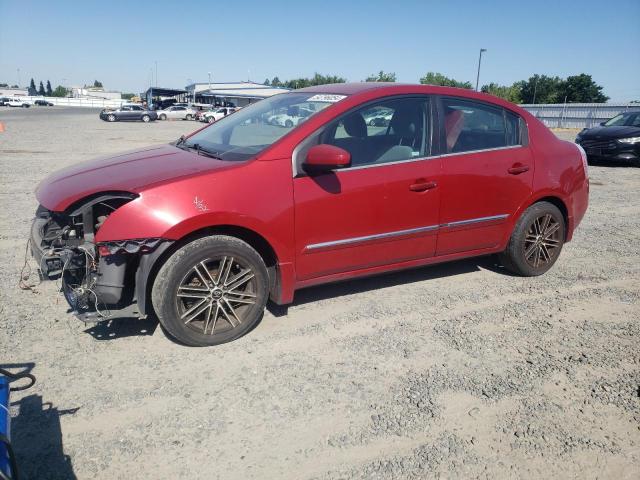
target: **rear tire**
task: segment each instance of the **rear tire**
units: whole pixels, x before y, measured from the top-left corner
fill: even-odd
[[[158,272],[152,288],[152,304],[160,322],[168,334],[180,342],[190,346],[212,346],[235,340],[250,330],[261,320],[268,297],[269,285],[267,269],[262,258],[251,246],[235,237],[216,235],[195,240],[179,249],[164,263]]]
[[[161,120],[166,120],[167,116],[165,114],[161,114],[158,118]]]
[[[185,119],[188,120],[192,120],[192,116],[191,114],[187,114]]]
[[[565,223],[563,215],[555,205],[543,201],[530,206],[522,215],[516,224],[506,249],[499,256],[504,267],[516,274],[524,276],[536,276],[544,274],[555,264],[563,247],[565,236]]]
[[[144,123],[148,123],[150,120],[150,116],[148,115],[143,115],[141,118]]]

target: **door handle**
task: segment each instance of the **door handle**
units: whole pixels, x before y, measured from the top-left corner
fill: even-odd
[[[528,165],[516,164],[514,165],[508,169],[508,173],[513,175],[517,175],[529,171],[530,167]]]
[[[437,183],[434,181],[427,182],[425,181],[420,181],[422,182],[417,182],[409,186],[409,189],[414,192],[421,192],[429,190],[437,187]]]

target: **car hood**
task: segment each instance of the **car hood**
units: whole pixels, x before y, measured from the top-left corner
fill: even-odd
[[[36,197],[41,205],[52,211],[63,211],[75,202],[85,197],[102,192],[123,191],[137,193],[154,184],[181,177],[222,169],[234,168],[238,166],[236,162],[222,161],[180,149],[171,145],[162,145],[80,163],[55,172],[44,179],[36,188]]]
[[[583,138],[588,138],[609,139],[622,138],[640,135],[640,127],[628,126],[612,126],[606,127],[602,126],[589,129],[579,134]]]

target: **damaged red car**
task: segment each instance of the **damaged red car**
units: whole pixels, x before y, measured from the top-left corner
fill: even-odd
[[[154,313],[169,334],[182,343],[196,346],[215,345],[241,337],[259,322],[268,299],[280,305],[292,302],[296,290],[313,285],[481,255],[498,254],[504,266],[519,276],[542,275],[557,261],[564,243],[570,241],[587,208],[589,184],[585,154],[579,146],[559,139],[527,111],[500,99],[468,90],[422,85],[359,83],[310,87],[263,100],[175,142],[76,165],[48,176],[37,188],[38,207],[31,234],[31,250],[45,277],[61,277],[64,294],[77,317],[97,321],[132,311],[141,318]],[[288,126],[267,121],[277,115],[293,119]],[[384,126],[368,120],[381,114],[391,119]]]

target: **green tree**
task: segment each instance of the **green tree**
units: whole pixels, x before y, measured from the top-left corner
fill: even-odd
[[[388,73],[381,70],[376,74],[371,75],[364,80],[367,82],[396,82],[396,74],[390,72]]]
[[[121,98],[127,100],[131,100],[137,94],[133,93],[122,93],[121,96]]]
[[[520,89],[522,103],[526,104],[555,103],[561,102],[564,98],[560,98],[560,89],[563,81],[561,78],[535,74],[527,80],[516,82]]]
[[[271,84],[270,80],[267,77],[263,83],[263,85],[268,86],[272,85]]]
[[[46,95],[48,96],[52,96],[52,89],[51,84],[49,80],[47,80],[46,87]]]
[[[0,83],[0,88],[8,88],[9,86],[8,84],[4,83]]]
[[[504,99],[513,103],[521,103],[521,98],[520,83],[515,83],[510,86],[506,86],[500,85],[496,83],[489,83],[491,84],[481,86],[481,91]]]
[[[11,88],[20,88],[17,84],[13,84]]]
[[[282,84],[278,77],[276,75],[271,81],[271,86],[278,87],[282,86]]]
[[[568,77],[560,84],[558,101],[562,103],[566,97],[566,102],[581,103],[604,103],[610,98],[602,93],[603,87],[595,83],[590,75],[584,73],[577,75]]]
[[[471,82],[467,81],[460,81],[447,77],[441,73],[435,72],[428,72],[427,74],[420,78],[420,83],[425,84],[454,87],[469,89],[473,89]]]
[[[28,93],[30,96],[34,96],[37,95],[37,91],[34,79],[32,78],[31,77],[30,85],[28,88]]]
[[[69,93],[69,89],[68,91],[65,87],[58,85],[54,91],[53,89],[52,96],[55,97],[66,97]]]
[[[93,87],[96,88],[103,88],[103,84],[99,81],[98,80],[94,80],[94,82]]]
[[[43,96],[46,94],[45,89],[42,81],[40,81],[38,91],[38,95]]]

